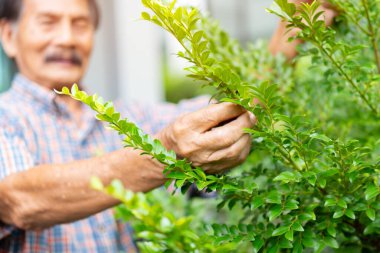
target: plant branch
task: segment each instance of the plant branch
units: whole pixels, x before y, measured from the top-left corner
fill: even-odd
[[[341,65],[337,62],[331,54],[329,54],[323,46],[316,42],[314,42],[321,51],[326,55],[333,65],[337,68],[339,72],[349,83],[353,89],[357,92],[361,99],[365,102],[372,112],[376,117],[378,116],[378,112],[375,106],[371,104],[367,97],[359,88],[355,83],[353,79],[350,77],[348,75],[343,69]]]
[[[378,72],[380,75],[380,61],[379,48],[377,40],[377,35],[375,32],[370,15],[369,10],[368,1],[366,0],[362,0],[362,4],[363,4],[365,10],[365,14],[368,24],[369,36],[373,47],[374,55]]]

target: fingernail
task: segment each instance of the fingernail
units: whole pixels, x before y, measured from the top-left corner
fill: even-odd
[[[250,120],[255,123],[256,123],[256,119],[255,115],[251,112],[248,112]]]

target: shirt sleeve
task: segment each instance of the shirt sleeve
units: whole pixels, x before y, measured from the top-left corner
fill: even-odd
[[[21,131],[17,131],[14,127],[4,126],[2,128],[0,124],[0,181],[6,177],[12,174],[23,171],[30,168],[34,166],[34,161],[33,157],[31,153],[27,147],[27,144],[23,136]]]
[[[0,243],[1,241],[1,240],[5,238],[11,234],[12,234],[13,230],[14,231],[18,229],[13,226],[4,224],[5,223],[0,222]]]
[[[33,167],[34,163],[31,153],[28,151],[26,143],[24,139],[21,134],[21,131],[17,131],[13,128],[9,126],[4,126],[0,123],[0,182],[9,175],[26,170],[27,169]],[[12,226],[4,224],[0,220],[0,240],[11,234],[16,228]]]
[[[125,113],[129,119],[135,123],[147,133],[150,134],[154,134],[156,133],[175,120],[179,116],[182,114],[192,112],[207,106],[209,104],[210,98],[209,96],[202,96],[195,98],[181,101],[179,104],[166,103],[154,104],[147,104],[133,103],[127,104],[126,108]]]

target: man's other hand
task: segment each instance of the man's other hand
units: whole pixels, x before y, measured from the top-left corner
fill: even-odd
[[[250,152],[251,138],[248,134],[244,133],[244,128],[251,128],[255,125],[256,121],[254,116],[246,111],[242,107],[229,103],[222,103],[220,104],[214,104],[198,111],[180,116],[176,121],[160,132],[157,136],[168,149],[174,150],[179,157],[186,158],[194,164],[192,165],[202,167],[206,173],[215,174],[236,166],[242,163],[246,158]]]

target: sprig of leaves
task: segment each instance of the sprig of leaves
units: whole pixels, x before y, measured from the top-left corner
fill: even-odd
[[[163,205],[156,201],[152,201],[151,196],[126,190],[121,181],[115,179],[109,186],[104,186],[99,178],[92,178],[91,184],[93,188],[117,199],[122,203],[116,210],[116,218],[126,222],[132,222],[135,229],[135,236],[139,249],[143,252],[147,252],[152,253],[157,252],[166,252],[170,253],[179,252],[200,253],[198,252],[211,253],[219,253],[230,252],[237,245],[231,244],[219,245],[214,243],[214,238],[207,234],[199,235],[194,231],[191,225],[193,219],[191,216],[187,217],[177,217],[170,212],[166,211]]]

